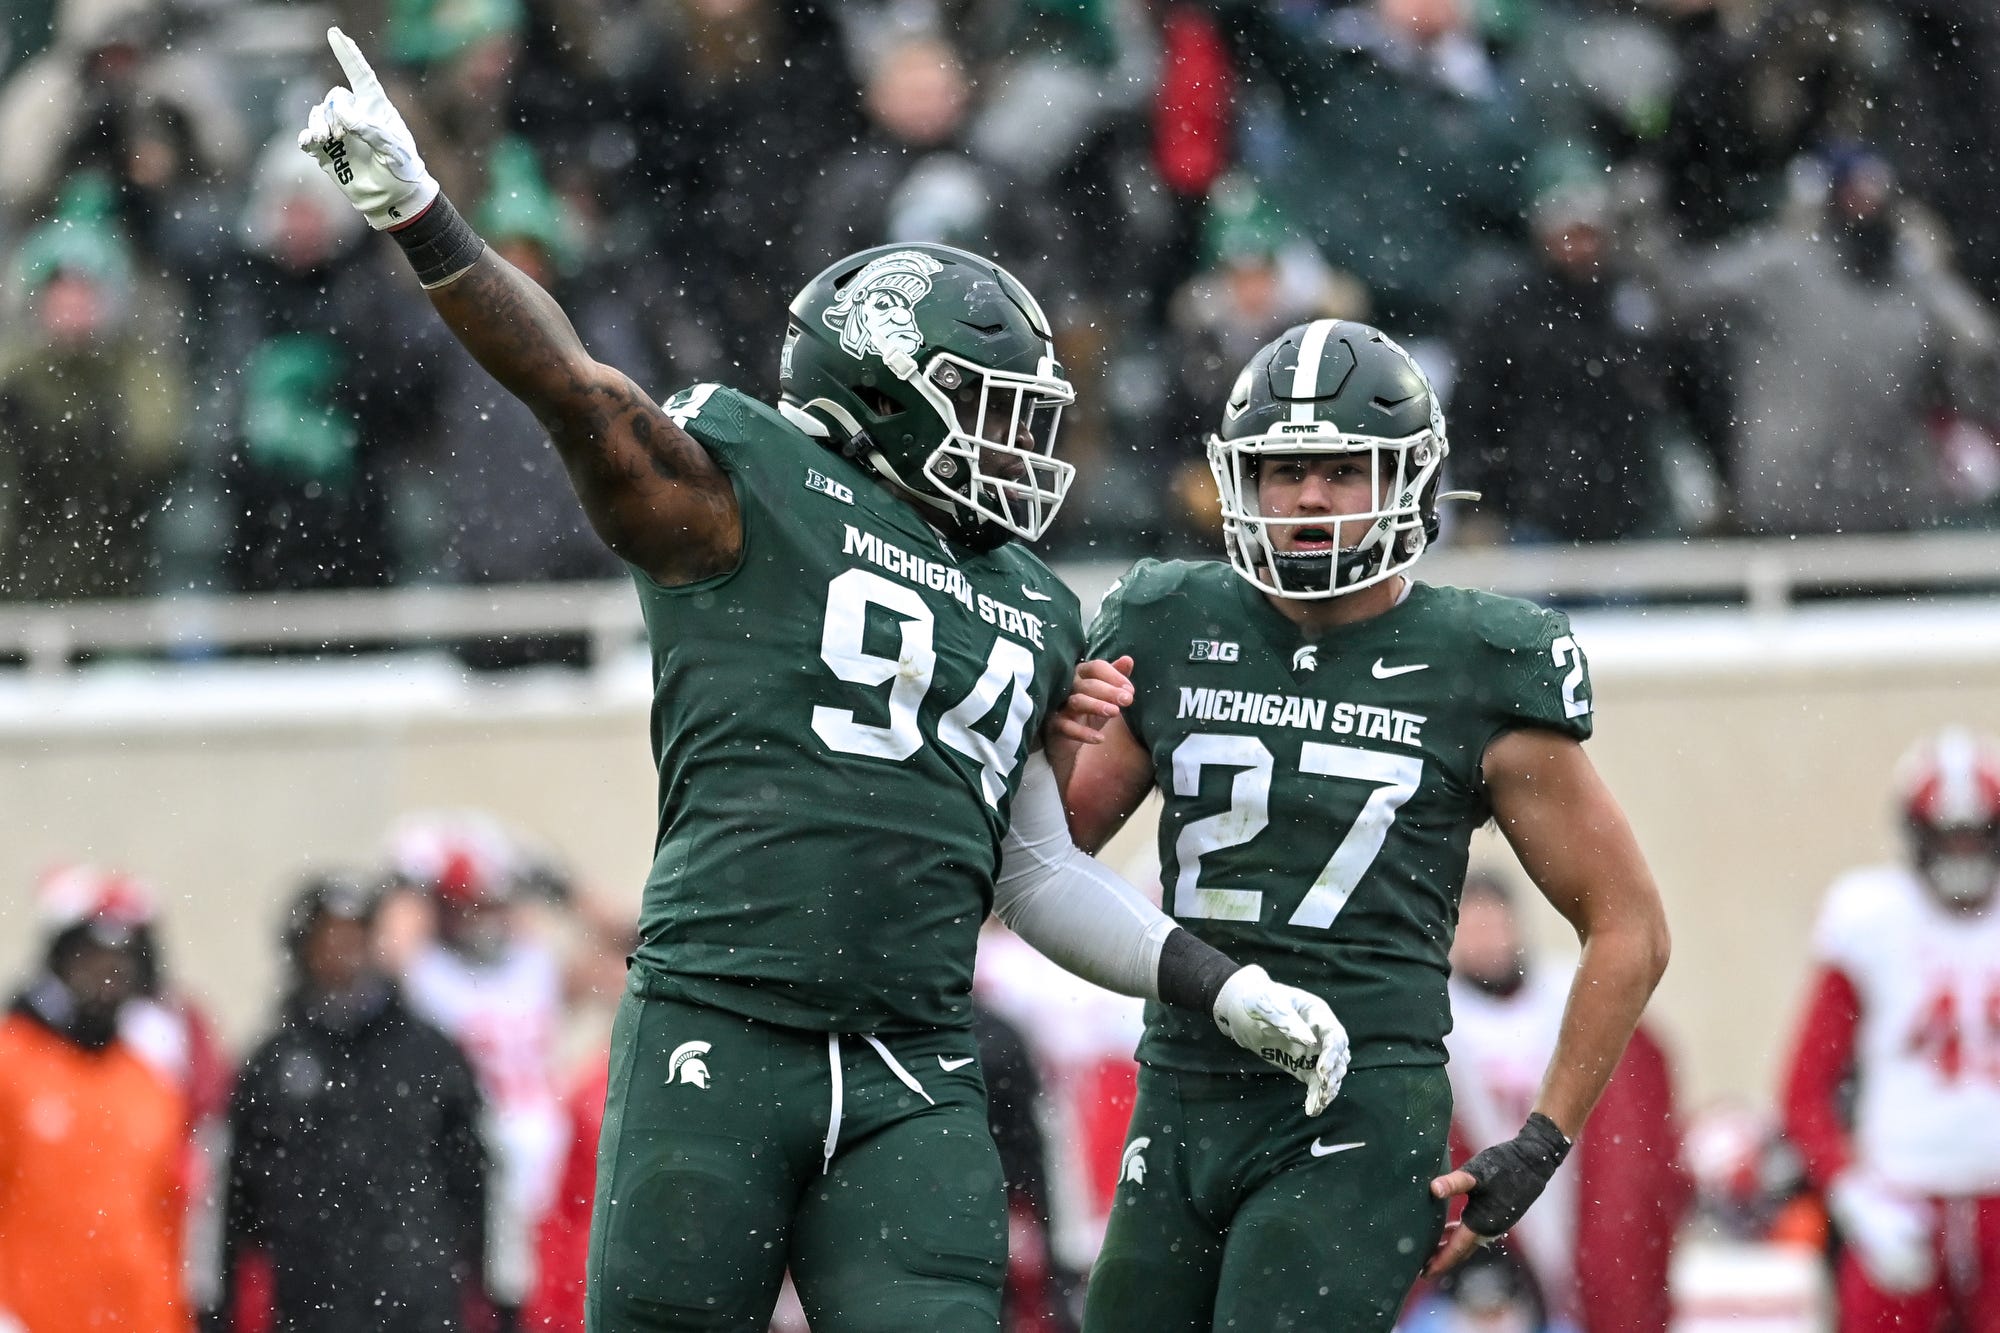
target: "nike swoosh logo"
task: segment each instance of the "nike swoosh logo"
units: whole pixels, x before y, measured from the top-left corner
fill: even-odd
[[[938,1061],[942,1069],[946,1072],[953,1072],[971,1063],[977,1057],[963,1057],[955,1059],[948,1059],[939,1055]]]
[[[1033,601],[1046,602],[1054,600],[1052,595],[1041,593],[1022,584],[1021,590],[1024,596]]]
[[[1370,669],[1375,679],[1386,679],[1427,669],[1429,664],[1414,664],[1396,667],[1387,667],[1381,658],[1377,658]]]
[[[1311,1155],[1316,1158],[1327,1156],[1366,1146],[1365,1141],[1360,1141],[1332,1144],[1324,1144],[1315,1139],[1310,1146]]]

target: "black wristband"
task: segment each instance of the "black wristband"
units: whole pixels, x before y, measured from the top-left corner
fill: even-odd
[[[1176,927],[1163,941],[1157,978],[1157,986],[1161,1001],[1173,1007],[1188,1009],[1212,1017],[1215,1004],[1224,983],[1241,968],[1240,964],[1195,937],[1184,928]]]
[[[1519,1134],[1510,1141],[1485,1148],[1462,1167],[1478,1181],[1469,1194],[1461,1221],[1468,1229],[1483,1237],[1498,1237],[1511,1229],[1545,1189],[1546,1185],[1571,1149],[1572,1143],[1546,1115],[1531,1112]]]
[[[486,244],[441,192],[417,219],[389,233],[404,250],[424,288],[431,289],[442,286],[463,274],[478,259]]]

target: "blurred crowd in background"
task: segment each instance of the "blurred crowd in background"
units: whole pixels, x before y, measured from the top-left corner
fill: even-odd
[[[1080,395],[1060,445],[1083,474],[1050,552],[1110,558],[1209,551],[1217,520],[1200,445],[1241,362],[1283,327],[1326,314],[1370,319],[1410,346],[1448,398],[1453,485],[1483,491],[1453,541],[1566,542],[1696,534],[1888,531],[1991,523],[2000,512],[2000,345],[1992,312],[2000,287],[2000,12],[1981,0],[490,0],[342,0],[320,8],[233,0],[20,0],[0,38],[0,598],[595,578],[619,572],[587,532],[542,432],[451,342],[410,277],[293,144],[305,111],[337,75],[320,32],[336,19],[377,59],[436,174],[494,247],[555,290],[595,353],[661,392],[711,378],[771,397],[787,300],[839,254],[899,238],[943,240],[996,255],[1043,299]]]

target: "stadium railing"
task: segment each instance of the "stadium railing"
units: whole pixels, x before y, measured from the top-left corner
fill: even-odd
[[[536,585],[448,586],[252,595],[176,595],[130,600],[0,606],[0,655],[36,675],[59,675],[84,659],[111,654],[190,658],[245,650],[388,647],[514,636],[581,636],[589,645],[591,661],[603,662],[638,639],[642,629],[638,605],[627,583],[615,581]],[[1875,598],[2000,590],[2000,535],[1983,532],[1694,542],[1636,542],[1566,547],[1445,548],[1426,558],[1420,572],[1428,582],[1458,584],[1538,599],[1635,605],[1695,601],[1737,606],[1756,616],[1781,616],[1804,598],[1832,595]],[[1128,566],[1128,561],[1062,562],[1057,568],[1090,609]]]

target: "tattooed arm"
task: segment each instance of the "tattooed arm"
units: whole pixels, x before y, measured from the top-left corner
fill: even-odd
[[[592,360],[557,303],[540,287],[488,247],[465,273],[428,293],[438,313],[480,364],[506,389],[530,408],[550,433],[595,530],[616,553],[667,585],[692,582],[734,566],[741,544],[740,520],[731,483],[709,454],[624,373]]]
[[[734,566],[741,546],[741,524],[732,486],[715,461],[626,375],[591,358],[566,317],[550,295],[483,244],[445,198],[423,162],[410,131],[358,47],[336,27],[327,38],[352,87],[335,87],[311,112],[297,142],[376,229],[390,232],[404,249],[443,320],[487,371],[534,412],[554,440],[594,529],[617,554],[666,584],[692,582]]]

